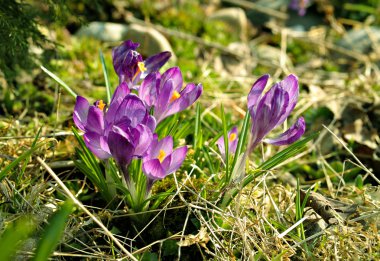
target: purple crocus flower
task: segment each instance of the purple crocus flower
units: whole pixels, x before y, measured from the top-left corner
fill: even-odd
[[[143,102],[134,94],[128,94],[122,101],[115,112],[106,115],[106,122],[108,123],[108,127],[105,132],[108,138],[108,143],[111,153],[122,170],[126,174],[126,169],[133,157],[142,157],[147,150],[152,140],[155,127],[155,122],[154,117],[150,116]]]
[[[291,0],[290,4],[289,5],[290,9],[297,11],[299,16],[304,16],[306,13],[306,9],[309,4],[310,0]]]
[[[142,83],[139,89],[139,96],[149,108],[154,106],[154,112],[153,114],[158,124],[160,122],[165,118],[179,112],[185,109],[194,103],[200,96],[203,90],[203,86],[200,84],[196,85],[192,83],[187,84],[182,90],[183,80],[181,72],[177,66],[169,69],[161,75],[159,72],[152,73],[147,76]]]
[[[149,191],[154,181],[165,178],[168,175],[176,171],[182,164],[186,156],[187,151],[187,147],[185,146],[178,148],[173,151],[173,138],[170,136],[168,136],[159,141],[158,140],[157,134],[153,134],[153,140],[146,154],[143,158],[143,163],[142,168],[144,172],[148,179],[148,186],[147,191]]]
[[[86,133],[84,135],[84,140],[87,146],[98,158],[103,159],[107,159],[111,156],[106,137],[104,135],[105,126],[104,117],[105,105],[102,100],[98,101],[93,105],[90,105],[86,98],[81,96],[77,96],[74,111],[73,118],[74,122],[79,129]]]
[[[235,126],[227,133],[228,139],[228,152],[232,154],[234,154],[236,150],[238,142],[238,134],[237,127]],[[217,141],[216,143],[221,154],[223,159],[227,158],[226,157],[225,152],[225,147],[224,136],[221,136]]]
[[[122,83],[115,91],[108,109],[104,102],[100,100],[93,105],[89,105],[88,101],[83,97],[77,95],[77,99],[74,111],[73,120],[77,127],[84,132],[84,140],[87,147],[100,159],[106,159],[113,156],[125,174],[126,167],[130,162],[133,157],[142,157],[152,140],[155,127],[155,122],[154,117],[150,116],[144,104],[139,97],[131,93],[126,83]]]
[[[171,52],[162,52],[152,56],[143,61],[142,55],[135,50],[141,45],[138,43],[134,43],[130,40],[127,40],[120,45],[112,50],[113,64],[115,71],[119,77],[120,83],[125,82],[129,84],[133,87],[137,84],[139,80],[143,78],[150,73],[158,70],[167,62],[171,55]]]
[[[251,140],[249,146],[251,152],[264,138],[271,130],[280,125],[285,121],[293,110],[297,102],[299,91],[297,76],[291,74],[284,79],[284,80],[273,85],[269,91],[263,94],[263,91],[269,78],[269,75],[264,75],[257,80],[253,85],[248,97],[248,108],[251,118],[252,125],[251,132]],[[292,143],[299,139],[305,132],[305,121],[301,116],[293,126],[276,138],[272,139],[266,139],[263,141],[275,145],[287,145]]]

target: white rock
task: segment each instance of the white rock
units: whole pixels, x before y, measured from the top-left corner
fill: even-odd
[[[173,50],[170,44],[163,34],[151,27],[137,24],[131,24],[126,35],[126,39],[130,39],[135,42],[139,42],[141,44],[138,51],[145,56],[148,56],[156,54],[160,52],[166,51],[170,51],[172,53],[171,62],[176,60],[175,54],[174,56]]]
[[[75,34],[80,37],[86,36],[84,37],[92,37],[99,40],[109,42],[123,41],[126,40],[126,35],[128,30],[128,26],[126,25],[116,23],[104,22],[92,22],[87,25],[79,29],[79,31]]]
[[[247,40],[248,22],[246,15],[243,9],[239,8],[225,8],[217,11],[208,17],[207,22],[217,21],[225,23],[231,30],[230,31],[231,33],[236,34],[236,36],[240,38],[240,40],[245,41]]]
[[[82,27],[76,34],[77,36],[82,37],[92,37],[99,40],[107,42],[119,42],[127,40],[131,40],[137,42],[141,44],[138,50],[142,55],[146,56],[150,56],[158,53],[164,51],[170,51],[172,54],[171,61],[176,61],[176,58],[174,54],[171,46],[167,39],[158,31],[151,27],[136,24],[126,25],[116,23],[104,22],[91,22],[86,26]]]

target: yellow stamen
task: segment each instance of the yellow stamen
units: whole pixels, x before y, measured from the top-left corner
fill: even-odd
[[[138,62],[137,64],[138,68],[135,74],[132,79],[133,80],[135,79],[137,75],[141,72],[144,72],[148,69],[145,67],[145,63],[143,62]]]
[[[141,72],[144,72],[148,69],[145,67],[145,63],[143,62],[138,62],[138,67]]]
[[[237,135],[235,133],[231,133],[229,137],[229,141],[231,142],[235,140]]]
[[[160,150],[159,153],[158,157],[157,157],[160,162],[161,164],[164,159],[166,155],[165,151],[164,150]]]
[[[104,100],[99,100],[99,102],[97,106],[97,108],[98,108],[103,111],[105,106],[107,105],[102,101]]]
[[[169,101],[170,102],[172,102],[176,100],[182,96],[176,91],[174,91],[172,96]]]

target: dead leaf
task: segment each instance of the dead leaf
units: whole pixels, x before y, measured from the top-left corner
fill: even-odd
[[[206,244],[209,242],[210,238],[205,227],[201,227],[201,228],[198,234],[194,235],[186,235],[184,239],[179,242],[177,242],[178,245],[182,247],[186,246],[190,246],[194,244],[198,244],[204,248],[206,248],[207,250]]]

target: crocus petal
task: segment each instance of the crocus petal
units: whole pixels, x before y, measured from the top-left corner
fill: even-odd
[[[132,127],[135,127],[145,119],[147,112],[146,108],[144,104],[139,97],[134,94],[130,94],[126,96],[116,112],[115,115],[114,123],[117,124],[121,122],[126,119],[128,119],[132,122],[130,123]]]
[[[167,155],[171,154],[173,150],[173,139],[171,136],[167,136],[162,139],[155,144],[154,145],[153,147],[153,143],[150,151],[149,152],[149,157],[152,158],[157,158],[160,153],[160,152],[162,149],[165,153]]]
[[[114,123],[117,112],[120,106],[123,101],[130,93],[131,92],[129,87],[127,83],[123,81],[116,89],[111,100],[111,102],[107,110],[107,112],[105,116],[106,122],[109,126],[110,125]]]
[[[109,147],[106,140],[104,136],[94,132],[86,132],[83,137],[86,145],[90,150],[93,153],[100,159],[106,159],[110,157],[111,157]]]
[[[142,157],[149,147],[152,141],[153,137],[153,135],[151,131],[147,126],[140,124],[136,127],[136,128],[131,131],[134,147],[134,156],[141,157]]]
[[[262,140],[276,125],[281,116],[284,112],[288,103],[289,99],[287,93],[283,89],[279,88],[271,88],[263,97],[260,101],[258,105],[254,115],[251,114],[252,118],[251,119],[252,123],[251,132],[250,151],[252,151]]]
[[[277,124],[281,116],[284,112],[289,101],[288,95],[283,89],[279,88],[274,88],[272,87],[263,97],[260,101],[257,108],[256,112],[255,127],[259,129],[258,135],[257,136],[261,139],[273,129]]]
[[[87,131],[95,132],[99,134],[102,134],[104,130],[104,112],[98,108],[94,106],[90,106],[89,110],[88,111],[87,121],[86,130]]]
[[[228,135],[229,147],[229,152],[233,154],[235,153],[237,147],[238,141],[238,131],[236,126],[234,126],[231,130]],[[231,135],[234,135],[234,138],[231,142]]]
[[[187,84],[185,88],[180,92],[181,97],[186,100],[188,104],[187,107],[190,106],[199,98],[203,91],[203,87],[202,84],[194,85],[196,84],[191,83],[189,84]],[[176,99],[171,106],[174,107],[175,105]]]
[[[299,91],[298,80],[296,76],[292,74],[289,75],[282,81],[277,84],[282,88],[288,93],[289,97],[289,103],[284,113],[281,117],[278,123],[279,125],[283,123],[293,110],[298,100]]]
[[[165,172],[165,175],[169,175],[170,173],[169,171],[168,173],[172,160],[172,155],[170,154],[168,155],[167,155],[161,163],[161,165]]]
[[[148,74],[151,72],[157,71],[168,61],[171,56],[171,53],[167,51],[165,51],[149,57],[145,60],[145,68],[147,69],[146,71],[142,73],[141,78],[143,78]]]
[[[152,134],[155,130],[156,126],[156,119],[152,116],[148,114],[147,114],[146,118],[141,122],[146,125],[152,132]]]
[[[234,154],[236,150],[238,141],[238,134],[237,127],[235,126],[227,133],[228,139],[228,150],[230,154]],[[225,149],[224,136],[221,136],[217,141],[216,143],[223,159],[225,159]],[[233,137],[233,140],[231,140],[231,137]],[[235,136],[230,136],[233,135]]]
[[[304,133],[306,128],[304,118],[300,117],[294,125],[293,125],[287,130],[283,133],[277,137],[273,139],[265,139],[264,141],[273,145],[281,146],[282,145],[287,145],[292,143],[299,139]]]
[[[120,166],[124,166],[129,164],[132,159],[134,151],[134,147],[131,141],[124,135],[123,136],[119,129],[117,132],[114,128],[115,131],[111,131],[108,136],[108,143],[110,151],[112,155]]]
[[[158,141],[158,137],[157,133],[154,133],[152,137],[152,140],[147,152],[147,155],[143,158],[146,159],[151,159],[153,158],[149,156],[153,154],[153,151],[157,150]]]
[[[73,115],[73,119],[75,124],[80,130],[85,131],[85,127],[87,123],[87,119],[88,113],[90,106],[88,101],[84,97],[78,96],[76,98],[76,102]]]
[[[113,101],[116,101],[124,99],[127,95],[131,92],[129,87],[127,83],[126,82],[122,82],[124,83],[118,84],[120,85],[116,88],[111,100],[111,105]]]
[[[303,1],[297,0],[291,0],[290,4],[289,5],[290,9],[297,11],[299,16],[304,16],[306,13],[306,9],[309,3],[309,0],[301,0]]]
[[[251,122],[252,123],[251,126],[251,138],[249,139],[254,140],[255,140],[257,135],[256,120],[256,111],[253,106],[252,108],[251,106],[251,109],[249,109],[250,116]]]
[[[291,74],[287,76],[283,81],[279,82],[279,84],[284,90],[288,92],[290,98],[290,102],[291,104],[296,103],[298,98],[299,92],[298,80],[297,76]]]
[[[157,72],[152,72],[154,73],[151,73],[145,78],[141,84],[140,88],[138,90],[139,97],[143,100],[148,107],[155,106],[157,102],[157,98],[159,90],[158,91],[160,80],[161,75]]]
[[[181,91],[180,96],[179,98],[175,100],[171,103],[170,102],[168,108],[157,120],[157,122],[159,122],[165,118],[181,111],[192,105],[200,96],[201,95],[203,90],[203,86],[200,84],[196,85],[193,83],[189,83],[191,84],[187,84],[185,88]]]
[[[281,119],[289,105],[289,96],[287,92],[280,88],[276,89],[275,87],[274,97],[272,98],[271,107],[271,119],[272,119],[270,123],[269,128],[272,129],[280,125],[281,123]]]
[[[173,87],[175,91],[180,92],[182,88],[183,83],[183,79],[182,74],[179,68],[178,67],[174,67],[169,69],[162,75],[161,79],[161,83],[164,83],[170,79],[173,83]]]
[[[165,113],[169,105],[169,102],[174,90],[173,91],[174,87],[173,83],[170,79],[164,83],[161,90],[160,91],[157,102],[154,112],[154,116],[156,120],[158,124],[164,117],[165,119]]]
[[[264,90],[269,78],[269,75],[267,74],[262,76],[253,84],[253,85],[248,95],[247,100],[247,104],[248,108],[251,108],[253,106],[257,105],[258,101]]]
[[[222,135],[217,141],[216,143],[218,147],[220,153],[223,159],[225,159],[225,147],[224,136]]]
[[[167,174],[161,165],[160,161],[157,159],[153,159],[143,162],[142,167],[142,169],[145,174],[149,179],[154,180],[163,179],[166,175]]]
[[[176,171],[182,164],[185,158],[186,158],[187,148],[186,146],[178,148],[176,150],[175,149],[171,155],[171,163],[168,170],[166,171],[168,175]]]

